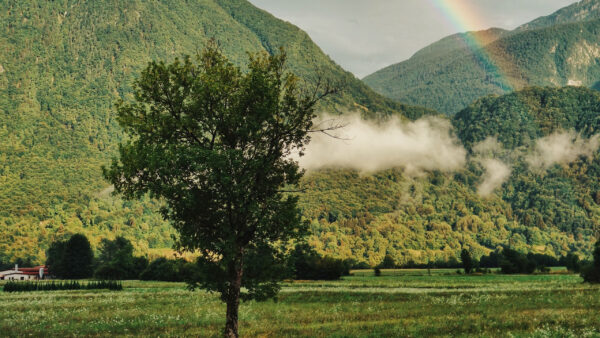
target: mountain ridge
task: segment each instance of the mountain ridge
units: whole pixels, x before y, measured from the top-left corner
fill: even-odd
[[[596,86],[598,69],[595,60],[598,52],[594,46],[598,45],[597,21],[600,17],[600,2],[596,0],[586,0],[564,8],[547,17],[534,20],[529,26],[525,25],[513,31],[505,32],[497,39],[476,45],[470,44],[467,49],[464,42],[454,44],[454,48],[435,54],[435,58],[414,58],[389,66],[362,79],[378,92],[388,97],[408,103],[422,105],[450,115],[457,112],[479,97],[491,94],[500,95],[529,86],[547,86],[582,85],[592,87]],[[578,8],[594,8],[594,11],[588,11],[589,16],[582,18]],[[441,40],[451,41],[465,34],[451,36]]]

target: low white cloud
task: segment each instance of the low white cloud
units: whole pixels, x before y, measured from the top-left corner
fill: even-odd
[[[372,172],[392,168],[402,168],[409,174],[416,174],[426,171],[438,170],[447,172],[462,169],[465,165],[467,152],[456,137],[451,132],[452,127],[448,120],[430,117],[411,122],[407,122],[394,118],[380,124],[360,119],[358,115],[345,117],[343,122],[346,126],[336,133],[343,139],[338,139],[322,134],[315,134],[305,151],[305,155],[298,159],[301,167],[310,170],[331,167],[353,169],[365,172]]]
[[[473,149],[475,160],[481,164],[485,171],[482,182],[478,187],[478,194],[485,197],[491,195],[494,191],[502,186],[510,177],[512,170],[510,166],[498,158],[503,156],[506,150],[496,137],[488,137],[488,138],[474,146]]]
[[[588,139],[584,139],[580,135],[573,131],[567,132],[558,132],[537,140],[533,153],[526,158],[531,168],[535,170],[546,169],[555,164],[567,164],[575,161],[582,156],[591,157],[600,147],[600,135],[595,135]]]
[[[512,170],[510,166],[497,159],[489,158],[481,161],[482,164],[485,170],[484,179],[482,183],[478,187],[478,194],[485,197],[491,195],[495,190],[499,188],[507,181],[511,174]]]

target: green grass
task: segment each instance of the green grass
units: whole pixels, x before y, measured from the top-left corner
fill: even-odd
[[[240,309],[240,327],[242,336],[284,337],[289,336],[333,337],[368,336],[537,336],[541,337],[600,336],[600,287],[584,284],[577,275],[558,273],[547,275],[513,276],[497,275],[467,276],[454,274],[452,270],[431,270],[431,277],[426,270],[384,270],[382,277],[374,277],[371,270],[362,270],[340,281],[294,282],[285,283],[277,301],[243,303]],[[127,281],[122,292],[96,291],[67,291],[24,293],[0,293],[0,332],[6,336],[219,336],[224,323],[224,306],[214,294],[187,291],[183,283],[168,283]]]

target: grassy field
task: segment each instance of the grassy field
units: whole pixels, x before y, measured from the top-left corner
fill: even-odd
[[[277,301],[243,303],[240,310],[241,335],[246,336],[279,337],[285,336],[338,337],[367,336],[371,337],[392,336],[441,336],[586,337],[600,337],[600,287],[583,284],[579,276],[556,271],[549,275],[509,276],[495,274],[476,276],[457,275],[453,270],[384,270],[382,276],[374,278],[372,270],[365,270],[339,281],[285,283]],[[216,295],[187,291],[184,284],[130,281],[124,283],[125,289],[119,292],[99,291],[65,291],[22,293],[0,293],[0,336],[219,336],[224,323],[224,305],[220,303]]]

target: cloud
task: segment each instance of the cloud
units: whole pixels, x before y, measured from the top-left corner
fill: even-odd
[[[525,159],[533,170],[546,169],[555,164],[567,164],[575,161],[582,156],[591,157],[597,151],[600,146],[600,135],[596,135],[586,140],[574,131],[567,132],[558,132],[537,140],[533,153]]]
[[[498,157],[502,157],[506,151],[502,145],[497,139],[497,137],[488,137],[488,138],[474,146],[473,151],[475,155],[475,161],[478,161],[483,166],[485,173],[483,176],[483,182],[478,187],[477,193],[481,196],[489,196],[497,189],[501,187],[510,177],[512,170],[509,165],[498,159]]]
[[[480,142],[473,146],[473,152],[477,155],[481,157],[492,157],[497,156],[504,151],[503,145],[497,140],[497,137],[487,137],[484,141]]]
[[[496,189],[501,187],[503,183],[507,181],[511,174],[512,170],[508,165],[498,159],[488,158],[489,159],[480,160],[485,170],[484,179],[482,183],[478,187],[478,194],[485,197],[491,195]]]
[[[449,121],[441,118],[425,118],[412,122],[404,122],[394,117],[382,124],[361,120],[357,114],[344,118],[346,125],[340,132],[341,140],[322,134],[314,135],[303,156],[298,159],[301,167],[310,170],[331,167],[353,169],[363,172],[372,172],[392,168],[402,168],[409,174],[418,174],[424,171],[438,170],[447,172],[462,169],[466,163],[466,151],[455,136],[451,132],[451,125]]]

